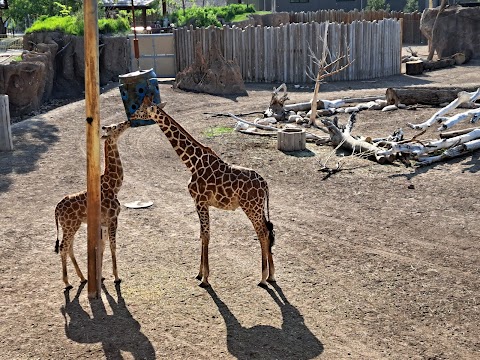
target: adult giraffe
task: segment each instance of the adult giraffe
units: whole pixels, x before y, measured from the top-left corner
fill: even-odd
[[[142,120],[150,119],[155,121],[164,133],[179,157],[191,172],[192,176],[188,185],[188,189],[195,203],[200,222],[201,255],[200,268],[197,279],[201,281],[200,287],[210,287],[208,280],[209,273],[208,250],[210,235],[209,207],[211,206],[226,210],[235,210],[240,206],[252,223],[260,242],[262,259],[262,277],[259,286],[267,287],[267,281],[275,282],[273,257],[271,249],[274,243],[274,235],[273,226],[269,218],[269,193],[267,183],[260,175],[253,170],[232,165],[225,162],[211,149],[201,144],[170,116],[162,109],[166,103],[154,104],[149,96],[145,96],[142,104],[138,110],[131,116],[131,120]]]

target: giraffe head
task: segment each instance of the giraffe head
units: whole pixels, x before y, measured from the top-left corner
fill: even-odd
[[[151,100],[153,100],[153,96],[147,96],[149,95],[145,96],[141,105],[130,117],[130,120],[143,120],[152,119],[152,114],[155,114],[159,109],[163,109],[166,104],[166,102],[161,102],[160,104],[156,104]]]
[[[123,133],[123,132],[131,126],[130,121],[127,120],[117,124],[108,125],[102,126],[102,130],[104,130],[104,133],[101,138],[107,140],[105,139],[117,140]]]

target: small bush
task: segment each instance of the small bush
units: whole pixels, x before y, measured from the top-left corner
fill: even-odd
[[[84,24],[82,16],[54,16],[52,17],[40,17],[31,27],[26,30],[26,33],[54,31],[58,31],[67,34],[81,36],[84,34]],[[127,19],[120,17],[116,19],[99,19],[98,24],[100,34],[116,34],[128,32],[131,29]]]
[[[238,4],[231,4],[231,5],[220,7],[213,7],[209,6],[205,7],[200,7],[194,6],[183,11],[183,8],[172,13],[170,17],[171,22],[178,26],[192,25],[196,27],[207,27],[211,25],[219,27],[221,24],[220,19],[226,22],[231,22],[236,16],[247,13],[254,13],[255,9],[252,5]]]

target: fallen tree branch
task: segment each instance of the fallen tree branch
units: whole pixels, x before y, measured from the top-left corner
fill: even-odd
[[[479,129],[477,128],[466,128],[468,129],[455,130],[448,132],[446,132],[440,133],[440,138],[445,139],[461,135],[466,134],[474,130]]]
[[[399,143],[393,144],[392,148],[380,153],[382,155],[390,155],[400,153],[408,153],[420,159],[425,153],[434,152],[439,150],[451,148],[480,138],[480,129],[475,129],[469,133],[449,138],[432,141],[428,143],[424,144]]]
[[[456,108],[463,103],[468,102],[473,102],[480,98],[480,88],[475,92],[471,93],[465,92],[459,92],[457,99],[454,100],[449,104],[435,113],[432,117],[423,123],[419,124],[415,124],[407,123],[413,129],[421,130],[425,129],[429,127],[436,122],[439,117],[446,114],[452,110]]]
[[[233,114],[229,113],[227,115],[242,123],[249,125],[249,126],[258,128],[264,130],[275,131],[275,136],[279,129],[275,127],[253,123],[243,119]],[[315,134],[308,132],[306,132],[306,138],[307,140],[316,141],[324,141],[326,137],[321,137]],[[244,130],[243,130],[240,132],[244,133],[249,134],[252,133]]]
[[[480,139],[477,139],[448,149],[441,154],[436,156],[428,156],[420,158],[416,165],[421,166],[427,165],[444,160],[453,158],[461,156],[478,149],[480,149]]]
[[[466,120],[464,119],[471,118],[471,122],[475,122],[478,118],[480,115],[480,108],[476,108],[478,109],[474,109],[445,118],[439,118],[443,123],[438,129],[438,131],[442,131],[450,128],[454,125],[461,121]]]
[[[373,156],[378,163],[383,164],[393,162],[394,156],[392,155],[378,155],[383,150],[377,146],[360,139],[356,139],[350,135],[349,130],[346,132],[338,126],[336,117],[334,120],[326,119],[322,119],[322,123],[327,127],[330,133],[330,138],[334,146],[339,146],[352,152],[352,154],[357,153],[366,153],[370,156]],[[349,121],[349,125],[345,128],[351,129],[355,121],[356,113],[351,113]]]

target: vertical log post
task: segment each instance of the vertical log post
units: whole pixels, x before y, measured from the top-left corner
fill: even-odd
[[[85,25],[84,29],[85,49],[85,88],[86,110],[86,141],[87,163],[87,232],[88,244],[87,248],[88,256],[88,297],[91,299],[98,298],[101,290],[101,259],[101,252],[99,247],[101,239],[101,205],[100,172],[100,122],[99,99],[100,92],[99,81],[99,59],[98,10],[97,0],[84,0],[84,21]]]
[[[278,150],[284,151],[286,152],[306,150],[306,133],[304,129],[296,128],[286,128],[278,131],[277,138],[277,146]]]
[[[12,140],[10,123],[9,104],[8,95],[0,95],[0,151],[13,151],[13,144]]]

